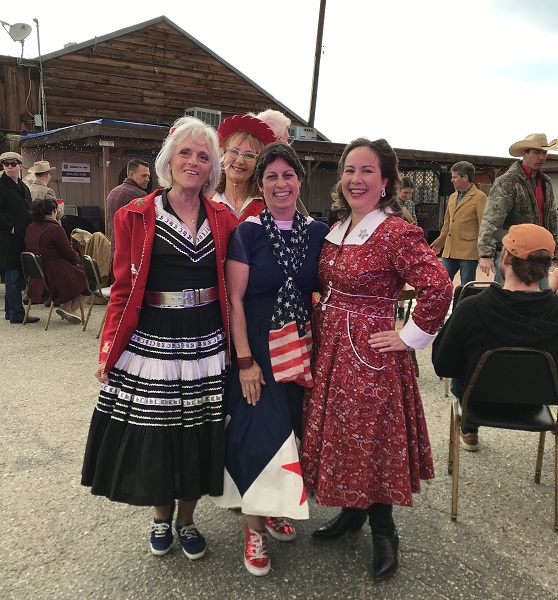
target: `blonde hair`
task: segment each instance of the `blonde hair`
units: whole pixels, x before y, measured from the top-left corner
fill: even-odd
[[[252,134],[247,132],[237,131],[232,134],[222,141],[221,148],[222,154],[221,163],[224,168],[225,155],[228,144],[231,140],[235,142],[235,144],[240,144],[246,140],[255,153],[259,155],[265,146],[263,142]],[[215,189],[215,193],[224,193],[226,186],[226,172],[223,167],[219,181]],[[255,181],[254,174],[253,172],[248,189],[249,196],[254,197],[260,196],[259,189]]]

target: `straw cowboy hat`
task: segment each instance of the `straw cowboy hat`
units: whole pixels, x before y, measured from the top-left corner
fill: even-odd
[[[42,174],[48,172],[56,171],[56,167],[51,167],[49,161],[38,161],[34,163],[33,167],[30,167],[28,170],[29,173],[38,174]]]
[[[522,140],[515,143],[510,146],[509,151],[510,155],[514,157],[522,157],[522,150],[533,149],[551,151],[558,150],[558,139],[554,139],[548,144],[546,134],[542,133],[534,133],[528,135]]]
[[[272,129],[265,123],[258,118],[247,115],[234,115],[223,120],[217,129],[220,145],[233,134],[243,132],[251,134],[261,141],[265,146],[276,141],[276,136]]]

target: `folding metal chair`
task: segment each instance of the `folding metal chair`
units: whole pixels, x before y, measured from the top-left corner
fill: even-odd
[[[110,293],[111,287],[102,287],[101,278],[98,265],[96,260],[85,253],[82,257],[82,262],[85,274],[87,286],[90,296],[90,300],[88,312],[84,322],[83,331],[86,330],[91,314],[93,305],[96,298],[102,299],[108,302],[110,299]],[[106,308],[96,337],[99,338],[106,318]]]
[[[50,290],[46,278],[43,263],[41,257],[30,252],[22,252],[21,255],[22,267],[25,281],[31,278],[42,280],[41,281],[50,298]],[[48,315],[45,326],[45,332],[48,328],[54,305],[54,303],[51,298]],[[31,299],[29,297],[24,316],[23,324],[25,324],[27,321],[32,303]]]
[[[549,407],[558,405],[558,372],[553,356],[547,352],[524,347],[501,347],[485,352],[481,357],[464,392],[462,402],[455,398],[452,404],[451,414],[448,471],[452,478],[451,520],[457,520],[460,443],[460,431],[461,427],[489,427],[514,430],[540,432],[534,479],[536,484],[540,483],[546,431],[551,432],[555,438],[554,483],[554,529],[558,532],[558,440],[557,421]]]

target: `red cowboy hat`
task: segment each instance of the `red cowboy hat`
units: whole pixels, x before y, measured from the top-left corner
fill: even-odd
[[[254,136],[258,139],[265,145],[272,143],[276,141],[276,136],[272,129],[267,124],[255,117],[248,115],[234,115],[223,120],[217,128],[220,144],[221,144],[234,133],[245,132]]]

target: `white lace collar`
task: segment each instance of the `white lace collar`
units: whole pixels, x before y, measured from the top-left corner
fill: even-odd
[[[324,238],[336,245],[360,245],[364,244],[382,222],[389,216],[380,210],[376,209],[367,214],[353,230],[345,237],[346,232],[351,224],[351,217],[347,218],[345,221],[336,227]]]

